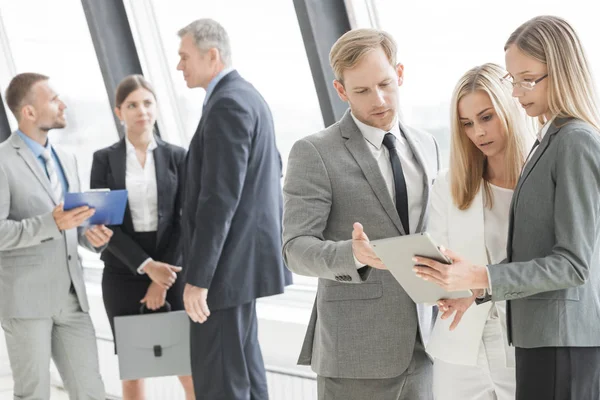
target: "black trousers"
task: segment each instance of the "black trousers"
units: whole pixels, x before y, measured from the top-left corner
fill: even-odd
[[[256,301],[231,308],[212,311],[207,321],[202,324],[191,322],[191,329],[190,333],[192,373],[196,398],[204,400],[268,400],[268,393],[266,375],[262,355],[258,341],[257,332]]]
[[[517,347],[515,351],[516,361],[516,400],[600,400],[600,347],[548,347],[528,349]]]

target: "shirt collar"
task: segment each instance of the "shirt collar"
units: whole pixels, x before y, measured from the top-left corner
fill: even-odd
[[[32,151],[36,158],[40,157],[42,153],[46,150],[52,151],[52,147],[48,138],[46,144],[47,145],[43,146],[28,136],[20,130],[15,131],[25,143],[30,150]]]
[[[135,153],[135,148],[134,146],[127,137],[125,137],[125,141],[126,145],[127,153]],[[149,144],[146,151],[148,152],[152,152],[153,150],[157,148],[157,143],[153,135]]]
[[[537,139],[541,142],[547,133],[550,127],[554,121],[555,117],[554,117],[547,121],[542,128],[537,134]]]
[[[388,132],[378,128],[368,125],[364,123],[359,120],[351,113],[352,118],[361,132],[363,136],[368,142],[379,150],[382,146],[384,137]],[[398,118],[397,115],[392,126],[389,132],[393,134],[397,139],[401,139],[401,134],[398,122]]]
[[[206,93],[204,101],[204,105],[206,104],[210,96],[219,82],[228,74],[234,70],[234,68],[229,67],[231,68],[226,68],[222,70],[219,74],[212,79],[206,89]]]

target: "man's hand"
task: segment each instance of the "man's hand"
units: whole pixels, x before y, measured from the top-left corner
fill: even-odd
[[[197,287],[187,283],[184,290],[184,304],[186,312],[193,321],[199,323],[204,323],[210,315],[210,311],[207,304],[207,299],[208,289]]]
[[[155,261],[150,261],[144,266],[143,270],[150,278],[154,282],[160,286],[165,289],[169,289],[175,282],[177,278],[177,273],[183,269],[181,267],[177,267],[166,263]]]
[[[91,217],[95,213],[95,209],[91,209],[87,206],[78,207],[68,211],[64,211],[64,203],[62,202],[56,206],[52,212],[53,217],[57,226],[59,230],[63,231],[78,227],[85,221]]]
[[[474,302],[477,295],[479,291],[474,291],[476,292],[473,296],[465,298],[453,299],[446,299],[438,301],[438,305],[439,309],[442,313],[441,315],[441,319],[446,319],[450,317],[455,313],[454,319],[449,328],[450,331],[454,330],[461,320],[463,315],[467,310]]]
[[[87,239],[91,245],[97,248],[101,247],[108,243],[113,234],[112,230],[103,225],[95,225],[85,231],[85,235]]]
[[[435,283],[447,291],[455,291],[471,289],[485,289],[489,286],[487,270],[484,266],[478,266],[471,263],[449,250],[441,248],[442,253],[451,259],[452,265],[444,264],[427,258],[419,257],[414,257],[413,261],[416,263],[414,270],[419,278]]]
[[[374,251],[371,245],[368,237],[364,231],[362,224],[357,222],[353,224],[352,241],[352,249],[355,258],[361,263],[377,269],[386,269],[384,264]]]
[[[145,297],[139,303],[145,304],[148,309],[153,311],[161,308],[165,303],[167,290],[163,288],[159,285],[154,282],[151,282],[148,288]]]

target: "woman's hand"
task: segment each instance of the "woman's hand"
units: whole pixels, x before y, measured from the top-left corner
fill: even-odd
[[[474,302],[476,298],[480,293],[482,291],[473,291],[475,292],[471,297],[454,299],[447,299],[438,301],[438,306],[441,313],[441,319],[446,319],[450,317],[455,313],[454,319],[452,323],[449,328],[450,331],[454,330],[461,320],[463,315],[467,310]]]
[[[460,256],[447,249],[440,248],[443,254],[447,256],[452,262],[452,264],[444,264],[431,259],[416,256],[412,259],[416,263],[414,270],[417,276],[425,280],[435,283],[447,291],[455,291],[471,289],[487,289],[489,285],[487,268],[483,266],[474,265]]]
[[[148,309],[153,311],[161,308],[165,303],[167,290],[162,287],[155,282],[151,282],[148,288],[145,297],[139,303],[145,304]]]
[[[156,261],[150,261],[144,266],[143,271],[149,276],[152,281],[165,289],[169,289],[175,282],[177,278],[177,273],[183,269],[180,267],[172,266],[172,265]]]

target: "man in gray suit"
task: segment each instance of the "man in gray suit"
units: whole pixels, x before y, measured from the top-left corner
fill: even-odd
[[[14,382],[14,397],[20,399],[48,399],[50,395],[50,359],[54,360],[71,399],[105,399],[105,393],[99,370],[95,333],[89,314],[82,269],[78,257],[77,248],[78,242],[93,251],[99,251],[109,240],[113,232],[103,226],[96,226],[85,231],[76,228],[95,213],[85,206],[64,212],[62,201],[65,192],[76,192],[80,190],[75,157],[51,145],[48,139],[48,130],[66,127],[64,112],[66,107],[48,83],[48,76],[25,72],[14,77],[6,90],[6,100],[19,125],[19,129],[0,145],[0,320],[5,336]]]
[[[319,399],[411,399],[432,399],[432,364],[424,350],[424,343],[429,333],[433,316],[431,307],[418,307],[376,257],[369,245],[361,224],[356,223],[352,232],[353,221],[361,221],[372,240],[423,231],[427,221],[427,207],[430,185],[440,166],[438,147],[432,136],[404,126],[398,116],[398,92],[403,80],[403,66],[396,63],[396,44],[389,34],[372,28],[349,31],[335,43],[329,56],[336,78],[334,85],[341,99],[349,103],[350,108],[340,121],[318,133],[298,141],[291,150],[284,188],[284,255],[288,267],[297,274],[319,277],[317,296],[299,362],[311,366],[318,375]]]

